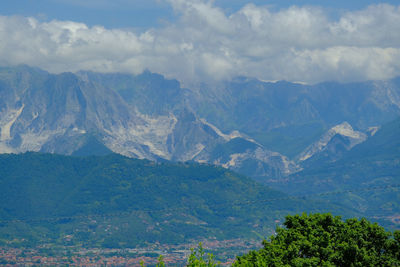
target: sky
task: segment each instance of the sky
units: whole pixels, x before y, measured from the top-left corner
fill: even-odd
[[[278,0],[213,0],[34,0],[4,0],[0,6],[0,66],[24,64],[36,66],[55,73],[67,71],[89,70],[103,72],[125,72],[138,74],[147,69],[181,81],[186,84],[227,80],[237,76],[247,76],[269,81],[282,80],[309,83],[328,81],[344,82],[389,79],[400,75],[400,1],[300,0],[296,1]]]

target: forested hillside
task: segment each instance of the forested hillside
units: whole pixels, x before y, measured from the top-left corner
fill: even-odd
[[[231,172],[223,168],[189,163],[174,164],[170,163],[157,163],[144,160],[131,159],[116,154],[100,157],[76,157],[47,154],[27,153],[19,155],[9,154],[0,155],[0,236],[2,245],[35,245],[48,242],[62,244],[81,244],[85,246],[116,247],[133,247],[139,244],[156,242],[175,243],[198,239],[216,238],[220,240],[232,238],[257,238],[268,235],[273,231],[276,223],[289,213],[304,211],[319,211],[328,210],[341,214],[355,214],[352,210],[319,202],[312,202],[289,198],[284,194],[256,183],[250,179]]]
[[[395,223],[392,227],[398,230],[400,207],[400,118],[384,125],[371,137],[366,141],[356,146],[351,150],[346,152],[341,159],[334,161],[328,161],[324,159],[317,160],[305,170],[290,176],[285,181],[270,183],[276,187],[288,193],[300,195],[319,192],[321,194],[318,199],[324,199],[358,209],[365,216],[381,220],[386,220],[385,225]],[[339,191],[344,193],[337,195],[323,195],[324,192],[334,192]]]

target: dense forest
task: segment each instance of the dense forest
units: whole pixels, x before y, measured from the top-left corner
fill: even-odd
[[[131,247],[145,243],[158,242],[173,244],[200,238],[216,238],[220,239],[243,238],[257,238],[271,234],[275,226],[285,215],[300,212],[305,209],[316,212],[328,209],[336,214],[354,215],[356,211],[325,202],[293,199],[281,192],[273,190],[250,179],[222,168],[194,163],[157,163],[146,160],[131,159],[115,154],[104,156],[77,157],[35,153],[0,155],[0,244],[10,246],[35,246],[48,243],[63,245],[75,245],[116,248]]]

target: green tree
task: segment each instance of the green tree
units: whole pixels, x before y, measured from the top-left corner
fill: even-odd
[[[365,219],[349,219],[343,222],[339,216],[334,217],[330,214],[312,214],[308,215],[304,213],[301,215],[287,216],[283,227],[277,228],[276,235],[272,236],[269,241],[264,240],[262,249],[258,251],[252,251],[245,255],[237,258],[233,266],[400,266],[400,230],[394,233],[388,232],[382,227],[375,223],[374,224]]]
[[[166,267],[166,266],[163,259],[164,259],[164,258],[161,254],[158,259],[158,264],[157,262],[156,267]]]
[[[202,243],[199,243],[199,245],[197,249],[195,249],[191,248],[191,255],[189,256],[187,266],[190,267],[215,267],[220,265],[216,262],[215,263],[214,255],[209,253],[206,254],[203,247],[202,248]]]

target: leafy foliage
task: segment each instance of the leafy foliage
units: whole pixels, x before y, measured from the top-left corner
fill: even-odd
[[[206,254],[203,247],[202,248],[202,243],[199,243],[199,245],[197,249],[191,248],[191,253],[188,259],[187,267],[215,267],[220,266],[220,264],[216,262],[213,254],[209,253]]]
[[[365,219],[349,219],[344,222],[340,217],[335,217],[330,214],[312,214],[308,215],[304,213],[301,215],[287,216],[284,224],[285,228],[277,228],[276,235],[271,237],[270,241],[263,241],[264,248],[258,251],[252,251],[246,255],[237,258],[234,266],[400,266],[400,231],[395,232],[393,235],[377,224],[373,224]]]

